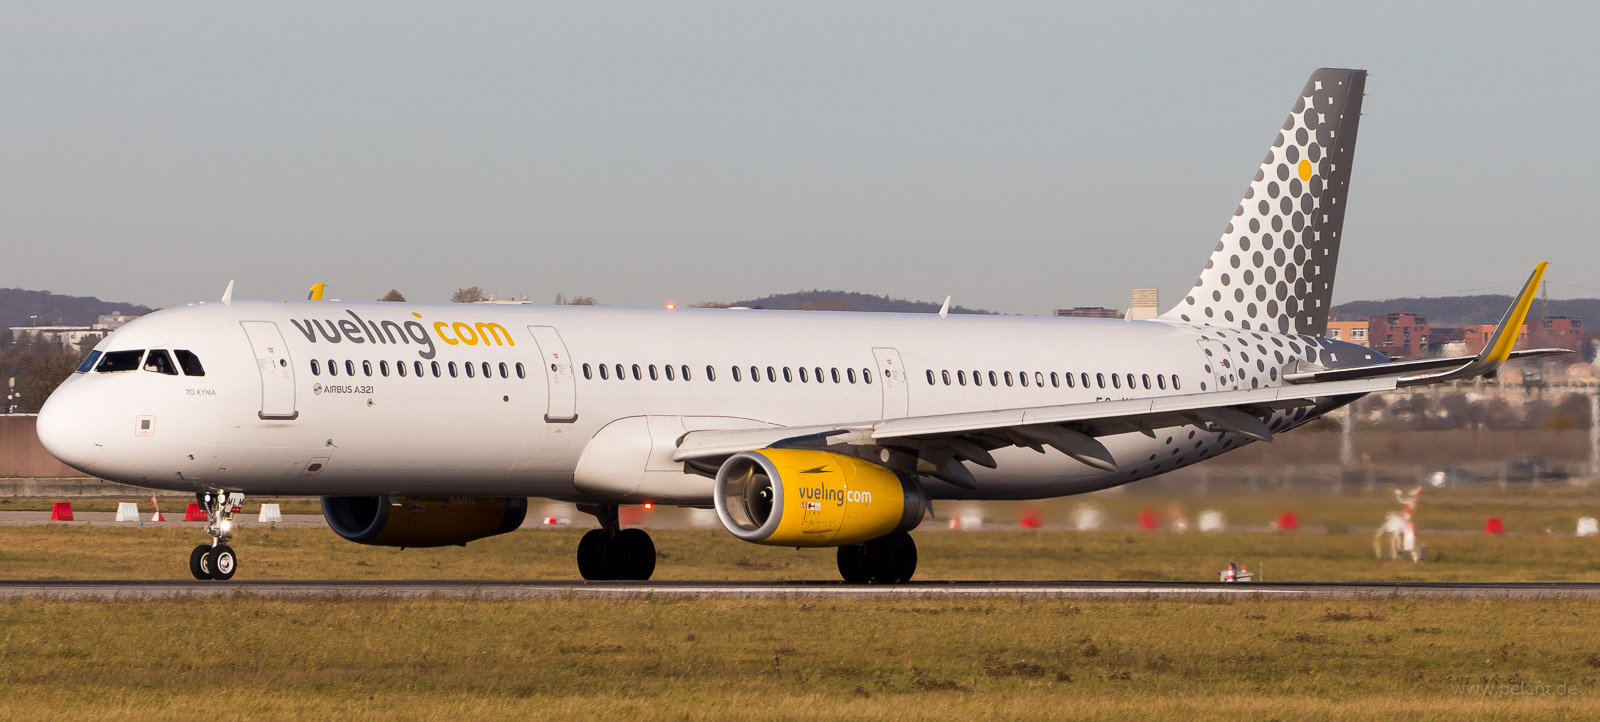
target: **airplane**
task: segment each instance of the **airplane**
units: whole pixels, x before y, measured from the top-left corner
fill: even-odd
[[[655,544],[645,531],[619,525],[619,506],[651,503],[715,509],[723,528],[743,543],[833,548],[845,582],[895,584],[912,579],[918,554],[910,534],[941,500],[1045,499],[1109,488],[1183,468],[1307,423],[1370,393],[1492,374],[1505,361],[1561,353],[1565,349],[1511,349],[1547,265],[1539,263],[1483,351],[1472,357],[1394,360],[1368,347],[1325,338],[1366,72],[1324,68],[1310,76],[1191,290],[1171,309],[1151,320],[720,309],[655,309],[487,304],[357,303],[322,300],[320,284],[306,301],[234,301],[231,282],[222,299],[153,312],[107,335],[48,399],[37,419],[38,438],[53,455],[83,473],[129,485],[193,492],[206,513],[209,541],[192,549],[189,568],[196,580],[230,580],[240,564],[229,542],[245,495],[317,495],[332,531],[353,543],[397,547],[461,545],[519,528],[530,496],[569,501],[600,522],[577,543],[577,567],[585,580],[648,580],[656,568]]]

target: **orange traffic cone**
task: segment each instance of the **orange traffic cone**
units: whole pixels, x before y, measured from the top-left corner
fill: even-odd
[[[1502,518],[1488,518],[1484,528],[1484,534],[1500,535],[1504,535],[1504,528]]]
[[[70,503],[66,502],[54,502],[52,508],[51,521],[74,521],[73,511]]]
[[[199,504],[191,502],[187,507],[184,519],[187,522],[203,522],[208,521],[206,513],[201,508]]]
[[[1284,511],[1280,516],[1277,525],[1278,531],[1291,531],[1296,530],[1299,528],[1297,515],[1292,511]]]
[[[1138,522],[1138,525],[1141,530],[1155,530],[1159,528],[1160,524],[1155,510],[1151,508],[1146,508],[1141,511]]]

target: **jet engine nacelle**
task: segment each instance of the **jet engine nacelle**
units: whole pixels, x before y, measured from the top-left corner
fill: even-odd
[[[788,449],[765,449],[735,454],[720,467],[715,481],[714,499],[719,518],[728,531],[743,541],[772,546],[818,547],[852,545],[918,526],[928,504],[919,484],[884,467],[852,457],[816,450]]]
[[[367,545],[399,547],[431,547],[457,545],[518,529],[526,516],[527,502],[525,498],[506,498],[436,497],[418,498],[377,496],[373,497],[323,497],[321,501],[325,518],[334,532],[346,540]]]

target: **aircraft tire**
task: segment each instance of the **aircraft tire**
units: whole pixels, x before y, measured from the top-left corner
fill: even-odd
[[[212,580],[225,581],[231,579],[237,571],[237,558],[235,552],[226,544],[215,546],[209,556],[211,576]]]
[[[656,551],[652,540],[646,531],[635,528],[621,530],[610,539],[605,549],[605,560],[617,579],[645,581],[652,577],[656,562]]]
[[[837,561],[839,570],[844,582],[848,584],[866,584],[872,580],[872,575],[867,569],[865,563],[864,544],[852,544],[838,547],[837,552]]]
[[[609,536],[604,530],[595,529],[588,532],[581,538],[577,551],[577,559],[579,571],[583,579],[591,581],[601,581],[615,579],[607,563],[607,549]]]
[[[207,581],[212,579],[210,571],[210,562],[208,556],[213,548],[208,544],[197,545],[192,551],[189,563],[191,573],[196,580]]]
[[[899,532],[867,542],[867,564],[873,583],[882,584],[900,584],[909,582],[914,574],[918,562],[915,544],[910,535],[904,532]]]

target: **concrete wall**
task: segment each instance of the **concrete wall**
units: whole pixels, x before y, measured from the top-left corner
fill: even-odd
[[[0,478],[54,478],[83,477],[83,474],[62,464],[44,449],[36,434],[36,417],[32,415],[0,415]]]

